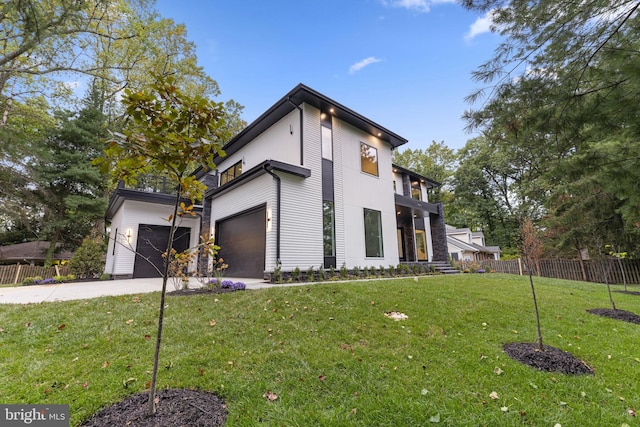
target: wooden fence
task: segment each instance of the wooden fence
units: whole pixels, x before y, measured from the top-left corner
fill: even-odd
[[[16,264],[14,265],[0,265],[0,284],[20,284],[26,277],[41,277],[42,279],[51,278],[55,276],[65,276],[70,274],[70,270],[68,266],[59,266],[47,267]]]
[[[548,259],[536,260],[533,270],[535,276],[581,281],[616,284],[640,284],[640,260],[619,259],[615,258],[602,260],[582,260]],[[524,275],[528,273],[525,263],[520,259],[514,260],[493,260],[471,261],[458,261],[457,266],[463,270],[476,270],[481,268],[490,271],[503,273]]]

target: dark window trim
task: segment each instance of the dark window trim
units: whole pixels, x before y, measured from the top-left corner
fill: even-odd
[[[366,143],[362,141],[360,141],[360,150],[361,170],[362,172],[368,174],[366,175],[372,176],[379,177],[379,162],[378,149],[372,145]],[[375,151],[375,174],[372,173],[365,170],[364,171],[363,162],[363,145]]]
[[[384,258],[383,226],[382,223],[382,212],[378,210],[366,208],[363,208],[363,217],[365,237],[365,258]],[[367,215],[367,211],[373,212],[377,213],[379,222],[378,223],[378,233],[379,231],[378,241],[380,253],[379,255],[370,255],[367,251],[367,220],[366,222]]]
[[[242,174],[242,159],[220,173],[220,186],[232,181],[237,178]],[[230,176],[230,171],[233,171],[233,176]]]

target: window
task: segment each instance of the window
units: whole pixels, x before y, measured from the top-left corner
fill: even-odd
[[[330,201],[323,201],[323,237],[324,257],[331,257],[335,256],[335,221],[334,202]]]
[[[221,186],[231,181],[241,175],[242,171],[242,161],[240,161],[235,164],[222,172],[220,176],[220,186]]]
[[[364,213],[365,248],[366,257],[383,257],[383,242],[382,233],[381,212],[364,208]]]
[[[377,149],[365,143],[361,142],[360,144],[361,158],[361,170],[366,173],[376,176],[378,176],[378,164]]]
[[[412,181],[411,184],[411,197],[416,200],[422,200],[422,193],[420,183],[419,181]]]
[[[333,161],[332,152],[332,129],[325,126],[321,126],[322,151],[322,158]]]

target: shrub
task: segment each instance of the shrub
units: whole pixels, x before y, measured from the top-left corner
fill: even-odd
[[[349,273],[345,263],[343,263],[340,268],[339,275],[340,273],[340,278],[344,280],[344,279],[348,279]]]
[[[104,270],[104,255],[102,243],[96,240],[90,239],[85,239],[81,246],[76,251],[69,262],[70,269],[75,276],[82,278],[91,278],[98,277]]]
[[[209,289],[216,289],[220,287],[220,282],[217,280],[219,279],[211,279],[205,283],[205,287]]]
[[[353,276],[356,278],[360,277],[361,271],[359,266],[354,266],[353,271]]]
[[[396,274],[396,270],[394,265],[389,265],[388,272],[391,277],[394,277]]]
[[[325,279],[326,272],[325,271],[324,266],[321,265],[318,269],[317,274],[318,280],[320,281],[324,281]]]
[[[385,267],[382,265],[380,265],[379,269],[379,273],[381,277],[384,277],[385,275]]]
[[[222,281],[221,286],[222,289],[228,289],[234,291],[241,290],[245,290],[246,288],[246,284],[242,282],[235,282],[228,280],[224,280],[226,281]]]
[[[313,266],[311,266],[307,269],[306,274],[306,280],[309,282],[311,282],[315,280],[314,274],[314,270]]]
[[[298,282],[300,281],[300,277],[301,271],[299,267],[296,267],[292,272],[292,277],[294,281]]]
[[[271,282],[280,284],[283,283],[283,277],[280,263],[277,263],[277,265],[273,272]]]

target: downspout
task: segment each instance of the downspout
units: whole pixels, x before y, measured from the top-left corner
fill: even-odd
[[[304,165],[303,161],[304,161],[304,154],[303,147],[304,149],[303,140],[303,112],[302,108],[298,105],[297,105],[292,101],[290,95],[287,99],[295,108],[299,110],[300,114],[299,114],[300,136],[300,144],[299,142],[300,148],[300,166]]]
[[[264,165],[264,170],[276,180],[277,188],[277,194],[276,207],[277,211],[276,216],[276,259],[277,267],[281,265],[280,253],[281,241],[281,181],[280,177],[269,169],[270,164]]]

